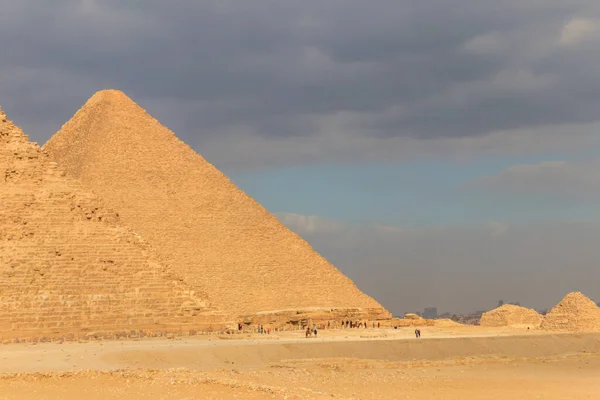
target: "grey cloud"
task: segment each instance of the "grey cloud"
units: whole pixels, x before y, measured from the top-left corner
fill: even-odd
[[[318,121],[335,119],[341,112],[355,114],[354,135],[379,138],[409,137],[423,139],[481,136],[493,132],[553,125],[590,123],[596,120],[600,88],[594,39],[570,45],[559,44],[562,27],[572,18],[600,16],[598,3],[592,0],[523,2],[514,0],[493,3],[468,0],[422,2],[417,0],[341,1],[280,2],[271,0],[244,2],[215,1],[191,2],[63,0],[44,5],[28,0],[2,3],[0,58],[0,98],[12,118],[23,125],[38,140],[46,140],[93,91],[109,86],[123,89],[189,142],[194,144],[239,132],[265,138],[318,137],[328,134]]]
[[[467,137],[458,140],[453,138],[439,138],[424,140],[401,136],[381,138],[364,134],[356,122],[366,117],[343,113],[329,117],[324,117],[316,122],[325,133],[319,136],[301,137],[271,138],[257,135],[243,127],[237,127],[226,133],[227,141],[217,137],[207,137],[195,143],[200,152],[219,167],[230,172],[261,168],[274,168],[284,165],[298,165],[323,162],[350,163],[411,161],[427,159],[443,160],[456,162],[482,157],[502,157],[507,155],[522,157],[537,156],[557,153],[577,155],[584,151],[600,146],[600,138],[597,133],[600,128],[600,123],[588,124],[575,124],[560,126],[543,126],[539,128],[497,132],[487,135]],[[176,113],[177,105],[169,107]]]
[[[587,203],[600,203],[600,177],[598,173],[600,166],[600,160],[595,159],[583,162],[573,162],[555,161],[526,165],[516,165],[508,168],[497,174],[484,177],[466,186],[470,187],[503,194],[547,197]]]

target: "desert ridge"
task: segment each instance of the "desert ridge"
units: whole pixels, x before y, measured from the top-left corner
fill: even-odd
[[[107,207],[92,193],[70,178],[35,144],[0,111],[0,169],[4,175],[0,182],[0,338],[54,338],[96,335],[104,338],[137,335],[159,336],[164,334],[219,329],[231,324],[230,317],[213,306],[205,295],[173,277],[168,266],[160,263],[149,246],[135,233],[121,224],[118,213]]]
[[[143,236],[185,282],[205,293],[216,306],[247,321],[286,321],[303,313],[303,318],[334,319],[346,317],[371,320],[389,319],[392,315],[372,298],[359,290],[355,284],[320,255],[305,241],[287,228],[258,203],[234,185],[227,177],[188,146],[122,92],[114,90],[97,92],[45,145],[44,149],[69,175],[100,196],[109,206],[119,210],[122,222]]]

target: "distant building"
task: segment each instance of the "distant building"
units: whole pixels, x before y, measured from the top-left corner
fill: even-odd
[[[434,319],[438,317],[437,308],[435,307],[428,307],[430,308],[425,308],[423,314],[423,318],[428,319]]]

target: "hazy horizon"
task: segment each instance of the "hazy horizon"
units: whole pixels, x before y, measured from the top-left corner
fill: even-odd
[[[600,3],[591,0],[487,3],[476,0],[437,0],[426,3],[411,0],[278,2],[274,0],[179,2],[174,5],[158,2],[60,1],[41,5],[30,0],[11,2],[0,0],[0,107],[35,141],[44,144],[94,92],[108,87],[122,90],[223,172],[394,314],[437,307],[439,312],[467,313],[495,307],[500,299],[536,309],[552,308],[568,292],[580,291],[595,301],[600,301],[600,246],[596,245],[600,230],[600,69]]]

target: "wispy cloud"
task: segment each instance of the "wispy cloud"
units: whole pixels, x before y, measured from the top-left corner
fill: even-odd
[[[600,160],[592,160],[584,162],[551,161],[534,164],[514,165],[494,175],[484,177],[470,184],[471,187],[509,194],[527,196],[544,196],[552,198],[572,200],[586,202],[600,202],[600,164]]]
[[[316,216],[310,216],[286,212],[277,212],[275,214],[280,221],[294,231],[300,234],[307,233],[328,233],[338,231],[343,229],[343,224],[339,222],[330,220]]]
[[[560,36],[559,43],[563,45],[577,45],[587,41],[600,39],[600,20],[596,19],[582,18],[573,18],[566,23],[563,28]]]

